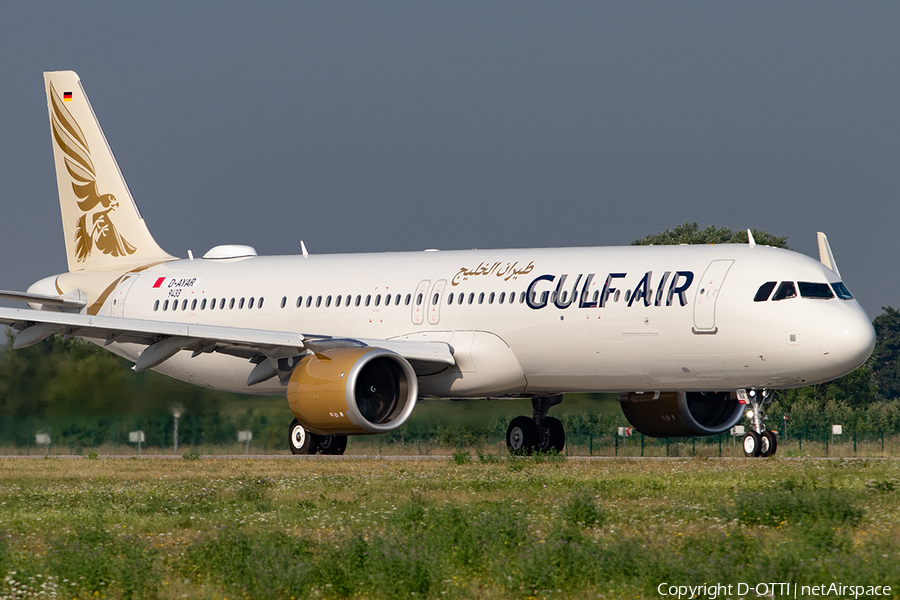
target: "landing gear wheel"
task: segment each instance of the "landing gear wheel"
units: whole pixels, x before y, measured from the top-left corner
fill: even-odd
[[[520,455],[530,455],[536,447],[540,438],[540,433],[536,424],[530,417],[520,416],[513,419],[509,425],[506,438],[508,450],[513,454]]]
[[[318,435],[312,434],[321,453],[325,455],[343,455],[347,447],[348,439],[346,435]]]
[[[289,428],[289,444],[292,454],[297,455],[305,455],[314,454],[317,449],[315,441],[311,433],[307,431],[295,418]]]
[[[756,457],[760,456],[761,446],[761,435],[754,431],[750,431],[743,437],[742,446],[746,457]]]
[[[777,447],[777,435],[772,430],[766,430],[761,435],[761,445],[760,456],[767,457],[772,456],[776,453]]]
[[[544,417],[542,425],[548,429],[547,439],[545,443],[546,447],[541,447],[541,451],[548,452],[554,451],[557,453],[562,453],[565,447],[566,437],[565,431],[563,425],[558,419],[551,417]]]

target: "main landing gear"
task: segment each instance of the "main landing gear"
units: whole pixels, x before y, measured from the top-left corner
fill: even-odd
[[[299,455],[309,455],[319,453],[326,455],[343,455],[347,446],[347,435],[320,435],[309,432],[294,418],[289,428],[289,443],[292,454]]]
[[[514,454],[529,455],[535,452],[549,452],[554,451],[561,454],[565,447],[565,433],[562,423],[557,419],[547,416],[547,412],[551,407],[561,403],[563,395],[555,395],[546,397],[532,398],[533,412],[533,417],[520,416],[513,419],[509,425],[506,438],[509,451]]]
[[[742,447],[746,457],[766,457],[773,456],[777,449],[777,435],[775,431],[766,429],[764,421],[768,420],[762,411],[762,406],[771,404],[772,400],[769,390],[763,390],[759,393],[755,390],[748,390],[746,395],[751,407],[751,422],[750,431],[746,433],[742,441]]]

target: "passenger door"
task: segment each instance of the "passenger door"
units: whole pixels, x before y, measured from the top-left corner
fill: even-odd
[[[729,258],[711,261],[699,283],[694,303],[694,324],[693,333],[698,334],[717,334],[715,310],[718,296],[727,274],[734,261]]]

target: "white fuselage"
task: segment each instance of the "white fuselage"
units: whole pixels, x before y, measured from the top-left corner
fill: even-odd
[[[833,271],[807,256],[767,246],[730,245],[487,250],[178,260],[151,267],[123,279],[104,301],[99,314],[139,319],[206,324],[354,338],[445,341],[451,345],[457,365],[434,374],[420,374],[420,393],[425,396],[472,397],[551,394],[560,392],[699,391],[795,387],[830,380],[852,371],[868,357],[874,344],[874,332],[866,314],[854,299],[796,297],[777,301],[753,301],[758,288],[767,281],[833,283],[839,280]],[[208,387],[246,393],[285,393],[277,378],[249,388],[245,383],[253,365],[244,359],[216,353],[196,356],[184,351],[155,369],[171,376]],[[109,348],[135,361],[143,346],[114,344]]]

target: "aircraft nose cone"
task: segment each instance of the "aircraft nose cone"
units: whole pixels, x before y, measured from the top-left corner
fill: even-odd
[[[847,372],[854,370],[865,362],[869,357],[874,349],[876,337],[874,328],[866,313],[859,306],[847,312],[834,329],[834,337],[832,341],[832,353],[839,359],[841,363],[846,365]]]

